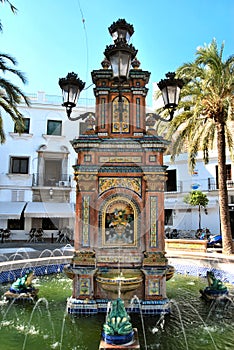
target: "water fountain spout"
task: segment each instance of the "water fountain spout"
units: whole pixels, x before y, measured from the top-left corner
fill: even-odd
[[[103,328],[102,337],[105,343],[109,344],[120,345],[129,343],[133,342],[134,336],[134,331],[132,325],[130,321],[130,316],[128,315],[124,306],[124,303],[121,298],[117,298],[117,299],[112,301],[110,305],[111,305],[110,310],[107,315],[105,325],[104,323]]]
[[[141,320],[142,328],[142,329],[144,340],[145,349],[147,350],[146,334],[145,329],[143,316],[142,311],[141,304],[139,299],[135,294],[131,300],[131,307],[133,304],[135,300],[137,302],[139,307]]]
[[[119,279],[118,288],[118,298],[121,298],[121,279]]]

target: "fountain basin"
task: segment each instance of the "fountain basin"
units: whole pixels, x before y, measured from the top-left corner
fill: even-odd
[[[174,266],[170,265],[167,265],[166,274],[166,281],[170,280],[173,276],[175,272],[175,270]]]
[[[123,293],[136,290],[136,289],[142,285],[143,279],[141,272],[137,272],[125,273],[118,274],[118,272],[113,270],[111,273],[100,273],[96,276],[96,280],[102,289],[107,291],[116,292],[118,291],[119,287],[121,287],[121,293]]]

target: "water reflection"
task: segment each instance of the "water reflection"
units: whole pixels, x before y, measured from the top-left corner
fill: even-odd
[[[0,304],[0,349],[9,350],[13,349],[22,350],[56,349],[61,350],[98,350],[102,326],[105,321],[105,314],[99,314],[95,316],[74,316],[66,314],[66,298],[71,296],[72,283],[62,273],[52,277],[46,276],[36,279],[36,287],[40,289],[38,304]],[[233,300],[234,286],[228,285],[230,294],[226,302],[213,302],[209,304],[200,298],[199,289],[206,287],[206,280],[190,276],[175,275],[167,284],[167,294],[171,301],[171,314],[154,316],[143,316],[144,332],[143,331],[141,315],[137,314],[130,314],[133,327],[137,327],[142,350],[158,349],[163,350],[199,350],[203,349],[210,350],[232,350],[234,346],[233,332],[234,328],[234,309]],[[4,285],[0,287],[2,295],[9,286]]]

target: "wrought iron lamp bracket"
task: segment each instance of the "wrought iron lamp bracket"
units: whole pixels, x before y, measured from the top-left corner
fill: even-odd
[[[82,119],[80,120],[85,120],[86,118],[91,116],[95,118],[96,121],[96,118],[95,113],[94,113],[90,111],[91,112],[86,112],[82,114],[79,115],[79,116],[72,118],[71,119],[70,115],[72,111],[72,108],[69,109],[69,107],[66,108],[68,119],[72,121],[76,121]]]
[[[172,120],[174,116],[175,108],[171,109],[169,111],[169,117],[170,118],[166,119],[162,117],[158,114],[154,113],[146,113],[146,120],[149,117],[154,118],[156,122],[158,120],[159,120],[163,122],[168,122],[172,121]]]

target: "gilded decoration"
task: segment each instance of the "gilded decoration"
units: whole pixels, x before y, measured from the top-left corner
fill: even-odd
[[[141,256],[129,255],[108,255],[99,255],[98,258],[98,263],[112,263],[110,264],[117,263],[115,264],[124,263],[133,263],[137,265],[141,264]]]
[[[144,267],[149,266],[166,266],[168,261],[166,257],[164,252],[145,252],[144,254],[143,265]]]
[[[80,278],[79,281],[79,295],[82,296],[89,296],[90,292],[90,280],[87,278]]]
[[[151,196],[150,199],[150,246],[153,247],[157,247],[157,223],[158,205],[158,201],[157,197],[153,196]]]
[[[129,125],[129,101],[124,97],[122,97],[122,102],[119,102],[119,97],[118,97],[113,101],[112,106],[112,132],[115,133],[129,133],[130,130]]]
[[[99,194],[100,194],[110,189],[119,187],[129,189],[135,192],[140,196],[141,196],[141,178],[136,177],[132,178],[122,177],[100,177],[99,180]]]
[[[72,265],[86,266],[89,265],[95,265],[95,260],[96,262],[95,256],[95,252],[87,250],[84,250],[80,251],[75,251],[72,260]]]
[[[160,294],[160,283],[158,279],[150,279],[148,282],[148,295],[151,296],[156,296]]]
[[[123,246],[136,246],[137,226],[138,214],[135,206],[129,199],[125,198],[118,197],[111,200],[106,203],[103,209],[102,214],[102,234],[103,246],[116,246],[114,247]]]
[[[82,206],[82,224],[83,222],[82,229],[82,244],[84,247],[88,247],[89,245],[89,214],[90,216],[89,208],[89,204],[90,200],[89,196],[85,196],[83,197]]]
[[[164,191],[165,186],[166,176],[162,174],[148,174],[144,176],[144,180],[146,181],[146,191],[160,191],[160,192]]]
[[[142,158],[139,156],[106,156],[102,156],[99,158],[99,162],[102,163],[140,163],[142,162]]]

